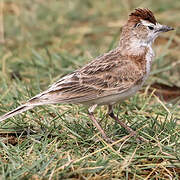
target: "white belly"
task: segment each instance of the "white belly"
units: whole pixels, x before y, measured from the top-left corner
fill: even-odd
[[[95,104],[100,105],[110,105],[114,104],[118,102],[122,102],[123,100],[127,99],[135,94],[142,86],[143,85],[137,85],[128,90],[122,93],[111,95],[103,97],[97,98],[97,99],[85,102],[84,104],[91,105]]]

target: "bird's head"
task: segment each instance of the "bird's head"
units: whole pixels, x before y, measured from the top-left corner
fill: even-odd
[[[161,25],[161,24],[157,22],[152,12],[148,9],[143,9],[137,8],[139,9],[135,9],[135,11],[130,14],[129,17],[127,24],[123,27],[122,34],[122,36],[129,36],[129,40],[132,41],[136,41],[136,43],[140,43],[149,45],[149,44],[151,45],[154,40],[163,32],[166,32],[174,29],[170,27],[165,25]]]

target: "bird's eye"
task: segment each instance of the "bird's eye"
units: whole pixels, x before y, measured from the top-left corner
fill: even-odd
[[[154,27],[150,26],[147,27],[151,30],[154,30]]]

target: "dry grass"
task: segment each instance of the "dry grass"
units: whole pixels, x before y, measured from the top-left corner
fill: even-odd
[[[99,135],[86,114],[86,107],[73,105],[59,105],[39,107],[33,110],[0,123],[0,179],[89,179],[93,180],[108,179],[180,179],[180,109],[179,102],[164,102],[152,93],[147,94],[149,86],[143,91],[116,107],[116,113],[134,129],[149,142],[138,143],[135,139],[129,137],[127,132],[110,118],[105,118],[106,107],[98,107],[96,114],[105,130],[114,140],[114,144],[107,144]],[[4,32],[3,37],[4,44],[0,46],[0,54],[1,58],[0,65],[0,113],[3,114],[38,93],[60,77],[72,71],[86,63],[92,58],[115,47],[118,41],[121,28],[127,18],[128,12],[136,7],[148,7],[153,10],[159,21],[174,27],[176,31],[164,34],[156,42],[154,48],[156,52],[156,60],[153,65],[152,75],[147,84],[158,82],[171,86],[176,85],[180,87],[180,39],[179,18],[180,4],[179,0],[161,0],[153,1],[131,0],[126,1],[112,0],[105,1],[87,0],[49,1],[38,0],[28,1],[15,0],[3,2],[3,18],[0,22]]]

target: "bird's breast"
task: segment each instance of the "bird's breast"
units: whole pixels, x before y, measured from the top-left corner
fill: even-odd
[[[155,55],[154,56],[154,52],[151,46],[149,47],[148,48],[145,58],[146,64],[145,69],[146,67],[145,73],[145,77],[144,75],[143,81],[145,81],[149,76],[151,69],[152,62]]]

